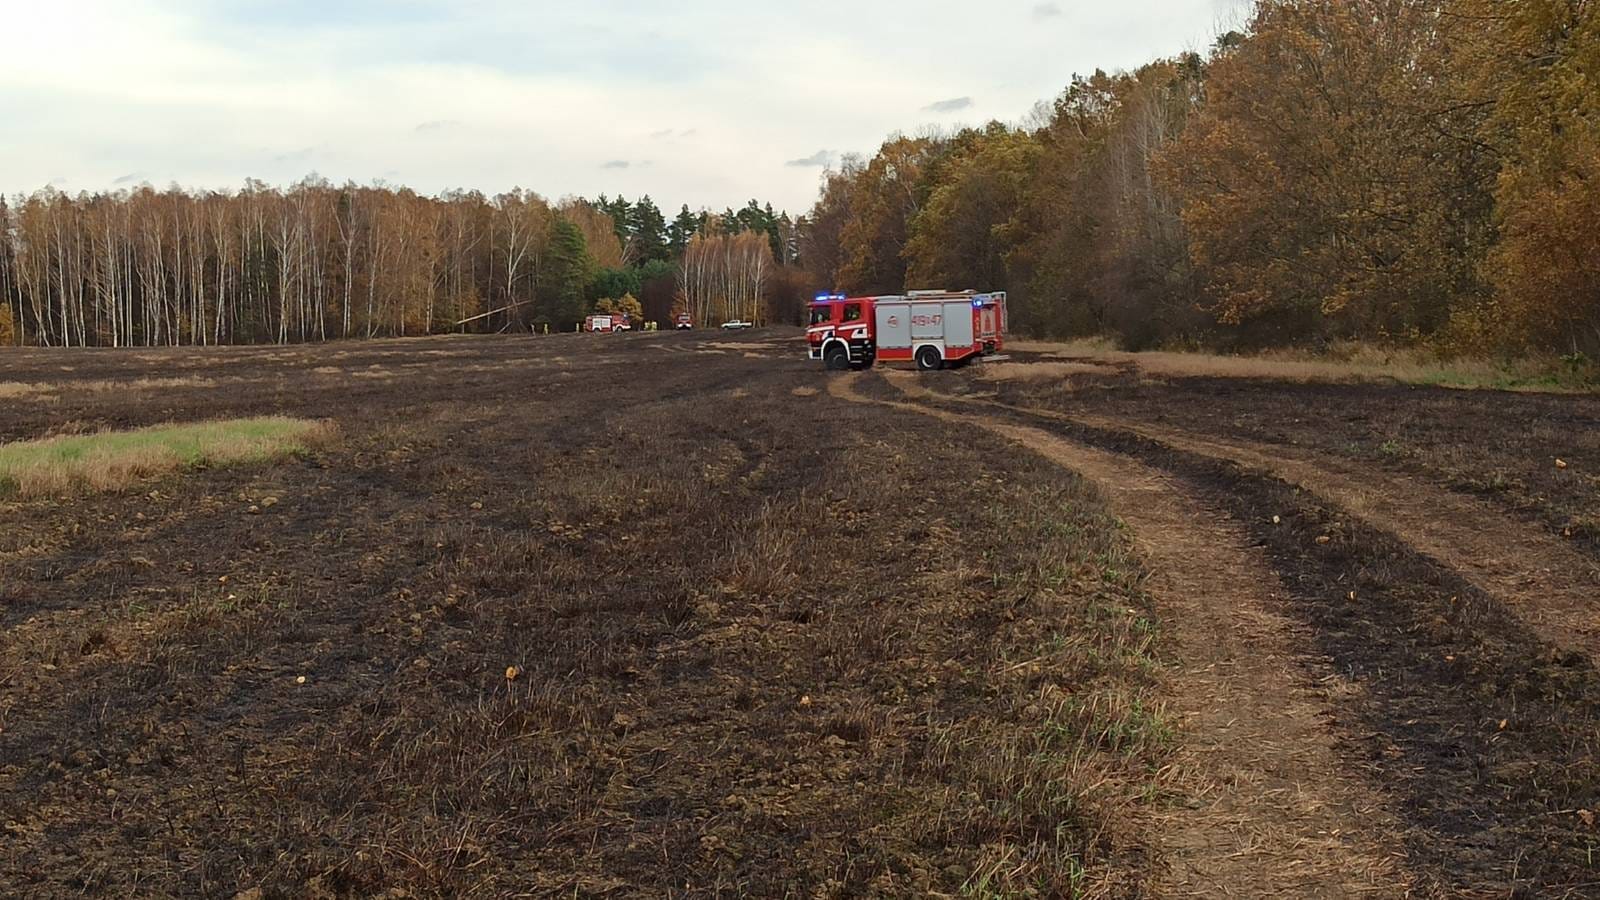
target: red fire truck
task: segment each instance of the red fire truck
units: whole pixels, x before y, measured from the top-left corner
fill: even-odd
[[[1006,322],[1006,293],[980,293],[973,291],[914,291],[909,294],[853,298],[840,294],[823,294],[811,303],[807,338],[810,359],[822,361],[828,370],[865,369],[877,361],[912,361],[920,370],[933,370],[1001,353]]]
[[[589,332],[606,333],[632,331],[631,321],[627,315],[592,315],[585,318],[584,330]]]

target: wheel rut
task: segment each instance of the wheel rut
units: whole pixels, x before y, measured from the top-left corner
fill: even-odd
[[[1412,887],[1394,817],[1383,801],[1333,748],[1332,711],[1323,686],[1294,650],[1298,626],[1280,614],[1279,577],[1242,527],[1166,474],[1120,454],[1089,447],[1043,430],[910,402],[870,398],[858,391],[862,375],[843,375],[830,381],[830,393],[843,400],[881,405],[979,429],[1019,445],[1094,482],[1105,493],[1114,512],[1129,524],[1153,574],[1150,587],[1177,663],[1169,672],[1169,706],[1183,735],[1179,766],[1196,795],[1189,807],[1160,811],[1151,827],[1169,868],[1153,885],[1164,896],[1341,897],[1406,895]]]
[[[1539,528],[1512,518],[1493,505],[1411,478],[1267,444],[1221,438],[1165,426],[1030,408],[933,392],[896,372],[889,377],[902,391],[1061,421],[1104,432],[1124,433],[1185,453],[1234,463],[1249,472],[1271,476],[1303,488],[1396,537],[1415,550],[1459,574],[1469,584],[1507,605],[1533,632],[1550,645],[1600,661],[1600,566],[1590,557]]]

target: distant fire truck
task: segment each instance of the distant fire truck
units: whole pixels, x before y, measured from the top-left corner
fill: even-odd
[[[627,315],[592,315],[585,318],[584,330],[590,332],[605,333],[632,331],[631,321]]]
[[[911,361],[921,370],[934,370],[1001,353],[1006,322],[1006,293],[915,291],[902,295],[851,298],[841,294],[823,294],[811,303],[807,339],[810,359],[822,361],[828,370],[864,369],[879,361]]]
[[[693,321],[689,312],[679,313],[676,317],[676,329],[681,330],[692,330],[693,326]]]

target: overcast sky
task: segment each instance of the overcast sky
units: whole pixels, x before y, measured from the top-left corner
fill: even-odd
[[[674,3],[597,0],[561,4],[502,0],[0,0],[0,192],[28,192],[50,183],[71,192],[137,185],[232,188],[249,176],[284,185],[314,171],[332,180],[385,181],[430,193],[457,186],[495,193],[519,185],[549,196],[650,193],[664,208],[737,206],[753,196],[797,212],[811,205],[822,166],[846,152],[870,153],[889,132],[1022,119],[1037,102],[1056,96],[1075,72],[1132,67],[1159,56],[1206,47],[1220,24],[1237,21],[1241,0],[961,0],[680,0]]]

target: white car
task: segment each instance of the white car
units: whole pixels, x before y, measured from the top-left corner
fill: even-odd
[[[748,329],[753,327],[753,323],[736,319],[722,323],[721,328],[727,330],[733,330]]]

